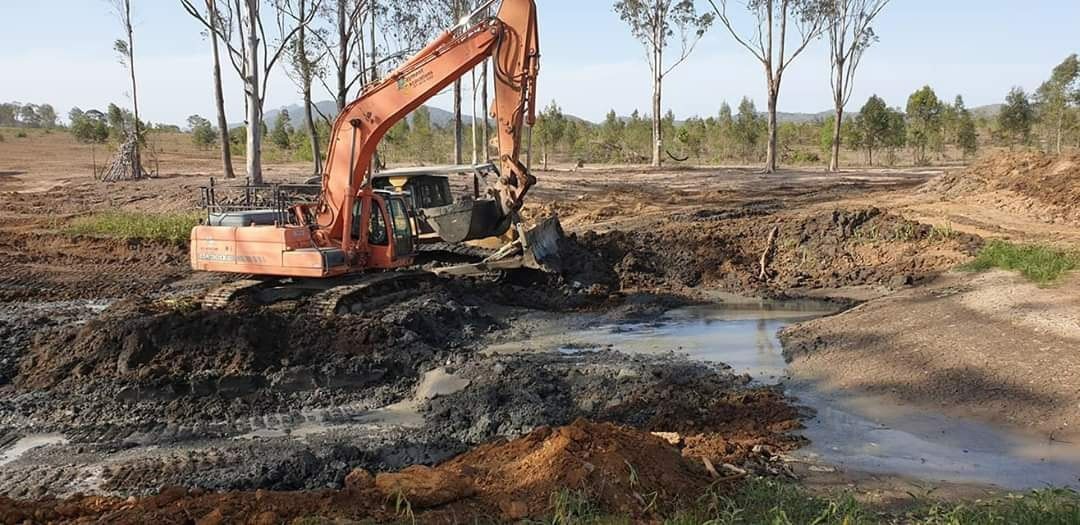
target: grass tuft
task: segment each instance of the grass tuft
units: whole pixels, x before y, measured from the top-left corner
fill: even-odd
[[[1080,495],[1075,490],[1058,488],[1038,490],[1025,494],[1013,495],[993,501],[954,505],[938,504],[917,515],[911,516],[913,522],[928,525],[959,525],[993,523],[1024,525],[1063,525],[1080,523]]]
[[[564,488],[552,494],[551,498],[551,518],[547,521],[552,525],[594,524],[608,521],[585,492],[570,490]]]
[[[1054,282],[1068,272],[1080,268],[1080,253],[1062,250],[1040,245],[1019,245],[1000,240],[992,240],[983,247],[973,262],[960,266],[963,270],[979,272],[995,268],[1017,271],[1032,281],[1042,284]]]
[[[186,242],[190,237],[192,228],[198,224],[201,214],[196,212],[160,214],[124,211],[108,211],[76,219],[64,229],[65,233],[72,235],[85,235],[125,239],[137,239],[179,243]]]
[[[754,525],[759,524],[782,525],[850,525],[903,523],[917,525],[981,525],[985,524],[1060,525],[1080,523],[1080,493],[1070,489],[1046,489],[992,499],[955,503],[938,503],[916,499],[908,511],[884,512],[859,502],[848,491],[826,496],[813,495],[794,483],[759,477],[750,479],[736,487],[725,485],[715,488],[672,515],[653,517],[666,525]],[[582,492],[563,489],[552,495],[551,515],[547,520],[526,522],[531,524],[572,525],[600,525],[633,523],[629,517],[606,514]]]

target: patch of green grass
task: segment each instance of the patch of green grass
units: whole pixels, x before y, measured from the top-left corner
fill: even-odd
[[[858,501],[848,492],[828,497],[812,495],[796,484],[768,478],[750,478],[732,491],[729,486],[718,487],[671,515],[659,517],[664,525],[754,525],[759,524],[782,525],[861,525],[901,523],[919,525],[1047,524],[1060,525],[1080,523],[1080,493],[1070,489],[1046,489],[989,500],[957,503],[934,503],[915,500],[909,512],[884,512],[875,510]],[[590,525],[632,523],[629,518],[604,514],[583,492],[562,490],[552,495],[551,517],[541,522],[531,521],[527,523],[561,525]]]
[[[946,222],[945,224],[933,226],[930,237],[934,240],[948,240],[957,236],[957,232],[953,227],[951,222]]]
[[[877,523],[874,516],[849,495],[828,499],[812,496],[793,484],[765,478],[752,478],[744,483],[733,493],[710,491],[699,499],[695,505],[680,511],[664,522],[669,525],[684,525],[708,523],[714,525],[757,524],[789,525],[804,524],[827,525],[831,524],[852,525]]]
[[[604,515],[585,492],[566,489],[562,489],[551,495],[551,517],[544,522],[554,525],[594,525],[624,523],[629,523],[628,520],[610,516]]]
[[[958,525],[995,523],[1022,525],[1063,525],[1080,523],[1080,493],[1070,489],[1044,489],[1025,494],[1012,495],[991,501],[960,504],[939,504],[909,516],[916,523],[927,525]]]
[[[137,239],[179,243],[187,241],[190,237],[192,228],[198,224],[201,214],[196,212],[174,213],[161,214],[125,211],[109,211],[78,218],[63,229],[69,235],[86,235],[125,239]]]
[[[973,261],[960,267],[963,270],[979,272],[995,268],[1017,271],[1032,281],[1043,284],[1054,282],[1067,272],[1080,268],[1080,253],[1062,250],[1042,245],[1019,245],[1000,240],[993,240],[986,244]]]

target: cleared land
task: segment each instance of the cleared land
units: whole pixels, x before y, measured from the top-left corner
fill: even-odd
[[[542,172],[524,215],[532,221],[556,213],[571,234],[572,260],[561,275],[439,281],[396,303],[330,320],[311,313],[303,299],[266,306],[245,303],[219,312],[199,308],[200,295],[229,277],[190,273],[185,242],[172,231],[198,203],[198,188],[215,169],[214,154],[166,147],[159,179],[104,185],[90,179],[85,148],[56,133],[0,142],[0,256],[5,261],[0,286],[0,449],[4,455],[0,484],[2,520],[281,521],[307,517],[438,521],[616,514],[639,521],[701,511],[696,494],[710,494],[716,504],[751,501],[755,491],[784,491],[744,477],[788,475],[780,459],[804,443],[793,433],[806,415],[776,388],[762,386],[721,367],[672,355],[645,357],[610,352],[485,354],[490,343],[527,340],[547,322],[568,324],[585,315],[610,321],[651,322],[673,307],[708,300],[718,290],[760,297],[833,297],[850,310],[787,328],[782,336],[794,370],[832,389],[891,396],[897,401],[1064,439],[1076,432],[1080,390],[1072,351],[1080,337],[1078,279],[1069,274],[1041,287],[1010,271],[956,272],[994,238],[1049,244],[1067,252],[1080,237],[1080,226],[1064,211],[1075,205],[1057,185],[1050,196],[992,175],[1038,169],[1048,177],[1070,172],[1002,155],[957,173],[910,169],[759,174],[750,169],[605,167]],[[272,180],[300,180],[305,165],[271,165]],[[773,228],[777,232],[763,279],[758,265]],[[791,497],[792,509],[821,504]],[[1062,503],[1050,495],[1039,511]]]

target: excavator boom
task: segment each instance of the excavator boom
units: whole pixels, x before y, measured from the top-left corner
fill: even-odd
[[[499,178],[491,183],[491,192],[500,213],[506,217],[520,209],[524,196],[536,181],[519,161],[521,137],[525,124],[531,125],[535,118],[534,92],[539,63],[539,48],[534,0],[503,0],[497,16],[474,24],[449,30],[381,82],[366,89],[361,97],[346,107],[333,126],[323,181],[323,198],[317,211],[319,231],[330,242],[341,240],[345,251],[350,252],[350,238],[342,233],[351,230],[354,214],[348,213],[357,197],[371,191],[371,165],[378,143],[395,124],[489,57],[493,59],[495,96],[493,112],[495,116],[499,146]]]

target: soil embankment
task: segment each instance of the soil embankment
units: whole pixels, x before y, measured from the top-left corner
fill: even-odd
[[[950,200],[980,204],[1001,210],[1034,218],[1048,224],[1067,223],[1080,226],[1080,154],[1053,155],[1036,151],[1003,151],[984,156],[967,168],[942,175],[924,186],[922,192]]]
[[[1039,287],[1014,274],[999,271],[983,274],[950,274],[926,286],[901,292],[863,304],[841,314],[803,323],[782,331],[780,337],[795,372],[826,390],[851,390],[890,397],[899,402],[912,403],[952,415],[977,418],[1039,433],[1051,439],[1073,440],[1080,432],[1080,373],[1080,357],[1075,350],[1080,344],[1080,281],[1074,277],[1052,288]]]

